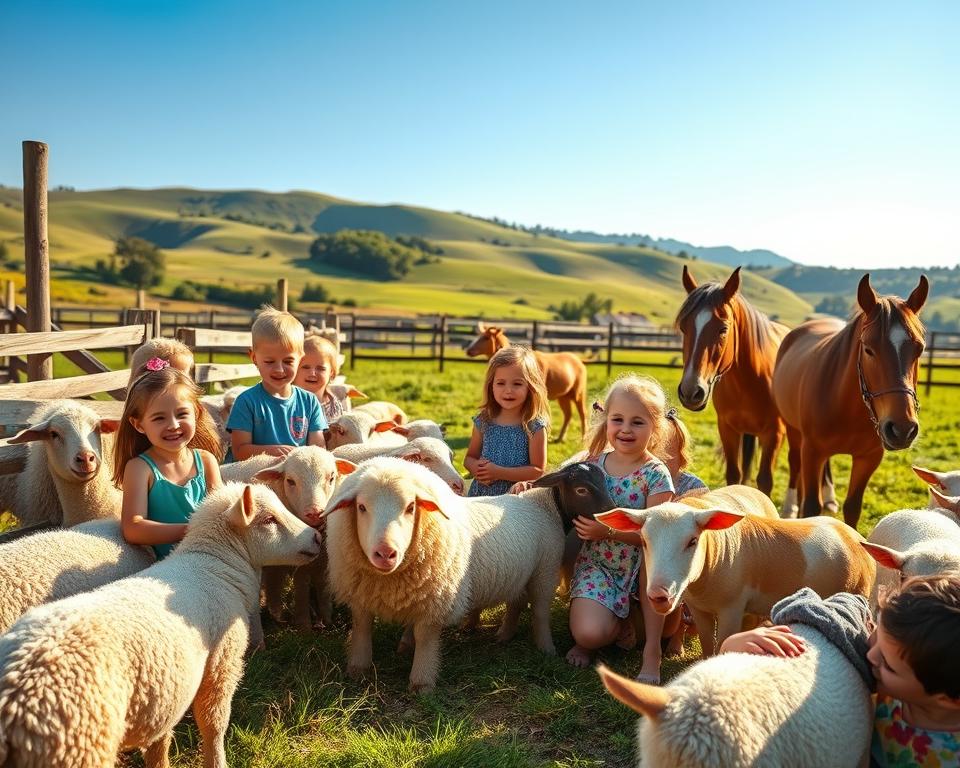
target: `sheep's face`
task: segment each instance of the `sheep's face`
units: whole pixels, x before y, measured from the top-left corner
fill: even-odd
[[[612,509],[615,505],[608,491],[604,474],[598,465],[581,462],[569,465],[555,472],[545,475],[534,482],[532,487],[555,487],[559,496],[559,510],[565,532],[572,528],[574,519],[579,516],[592,517],[597,513]]]
[[[374,430],[375,420],[370,415],[362,412],[353,411],[344,414],[330,425],[330,436],[327,447],[331,450],[342,445],[365,443]]]
[[[453,464],[453,452],[443,441],[435,438],[417,438],[401,448],[396,455],[405,460],[424,466],[438,476],[458,495],[464,495],[464,484],[463,479],[457,471]]]
[[[228,521],[245,541],[251,564],[257,567],[276,565],[302,565],[312,561],[321,551],[321,535],[286,509],[274,492],[265,486],[255,485],[246,485],[241,496],[235,502],[228,513]]]
[[[29,427],[10,439],[9,443],[23,443],[42,440],[45,445],[50,472],[65,481],[73,483],[85,483],[97,477],[103,462],[102,435],[115,432],[119,425],[117,420],[100,418],[86,407],[69,406],[59,407],[43,420]]]
[[[726,528],[740,521],[744,515],[718,510],[696,510],[677,502],[668,502],[646,510],[616,509],[597,515],[596,519],[616,530],[640,533],[644,564],[647,578],[647,595],[656,611],[665,615],[675,610],[688,584],[700,577],[705,562],[701,539],[704,531]]]
[[[960,573],[960,555],[950,542],[932,542],[921,548],[907,552],[901,552],[891,548],[870,542],[859,542],[880,566],[899,572],[901,582],[910,577],[932,575],[940,573]]]
[[[288,508],[310,527],[317,527],[321,522],[327,503],[334,491],[339,475],[348,473],[355,467],[352,463],[335,458],[327,450],[314,446],[295,448],[282,462],[258,473],[254,479],[267,482],[277,481],[281,483],[283,496]]]

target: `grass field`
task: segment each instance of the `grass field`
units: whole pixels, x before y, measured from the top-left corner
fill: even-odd
[[[531,646],[527,616],[517,637],[505,648],[493,640],[499,613],[487,611],[476,634],[445,631],[440,682],[432,695],[410,695],[406,689],[410,660],[394,654],[401,628],[378,624],[374,641],[375,672],[369,680],[353,683],[344,674],[349,616],[339,608],[333,629],[308,637],[284,627],[268,628],[267,649],[252,657],[235,699],[228,740],[229,764],[238,766],[307,768],[317,766],[391,768],[395,766],[584,768],[631,765],[636,717],[605,694],[594,671],[571,669],[561,657],[571,643],[564,604],[558,597],[553,606],[553,633],[561,656],[546,659]],[[451,363],[442,375],[429,363],[384,363],[361,361],[347,376],[373,398],[395,400],[413,417],[430,417],[444,423],[461,468],[485,366]],[[897,508],[926,505],[926,492],[909,468],[912,462],[945,469],[955,465],[960,437],[960,399],[947,390],[937,390],[923,400],[921,437],[909,452],[887,455],[868,489],[860,529],[866,534],[879,517]],[[696,440],[694,470],[712,485],[723,484],[713,414],[710,408],[701,414],[682,413]],[[197,732],[189,716],[177,730],[173,764],[180,767],[201,765]],[[605,663],[626,674],[639,672],[639,652],[601,654]],[[578,425],[562,444],[550,443],[549,460],[552,467],[580,448]],[[650,369],[672,396],[680,377],[677,370]],[[845,492],[849,462],[842,457],[833,464],[840,498]],[[591,399],[608,383],[602,368],[590,368]],[[775,496],[779,503],[786,482],[785,451],[777,470]],[[665,659],[664,668],[667,679],[680,671],[689,660]],[[57,375],[70,375],[69,364],[57,360]],[[554,426],[559,427],[560,412],[553,406]],[[140,757],[130,756],[126,764],[141,765]]]

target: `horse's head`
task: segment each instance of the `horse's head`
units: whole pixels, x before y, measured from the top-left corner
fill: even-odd
[[[505,334],[501,328],[493,326],[487,326],[482,323],[478,323],[478,329],[479,335],[466,347],[465,352],[468,357],[484,356],[488,358],[492,357],[499,349],[509,346],[509,342]]]
[[[688,294],[676,317],[676,326],[683,337],[683,373],[678,389],[679,400],[687,408],[696,412],[705,408],[715,383],[722,373],[733,363],[735,354],[734,299],[740,287],[740,268],[735,269],[724,285],[709,282],[699,286],[685,264],[681,280]]]
[[[928,295],[929,285],[926,277],[921,275],[918,285],[906,300],[893,296],[879,296],[871,286],[868,273],[859,282],[857,298],[861,314],[859,318],[859,343],[857,351],[861,392],[885,449],[898,450],[910,447],[919,430],[918,413],[919,407],[916,394],[919,359],[924,349],[924,328],[918,315]]]

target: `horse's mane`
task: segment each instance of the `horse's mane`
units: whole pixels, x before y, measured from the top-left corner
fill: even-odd
[[[776,324],[742,297],[739,290],[731,300],[730,304],[735,305],[744,319],[752,348],[762,350],[766,349],[772,344],[778,346],[786,331],[783,327]],[[675,322],[676,329],[691,316],[696,314],[702,309],[713,310],[724,302],[723,284],[714,282],[709,282],[700,285],[691,292],[679,309]]]
[[[867,319],[864,312],[858,306],[853,312],[848,323],[848,327],[855,327],[874,322],[878,322],[880,326],[880,331],[884,336],[888,335],[892,325],[898,320],[912,337],[916,341],[923,343],[925,338],[925,329],[918,315],[906,306],[905,302],[897,296],[878,296],[877,305],[879,312],[875,309],[871,314],[877,312],[876,319],[872,320]]]

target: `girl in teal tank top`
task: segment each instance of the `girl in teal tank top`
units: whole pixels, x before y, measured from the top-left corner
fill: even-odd
[[[159,560],[165,558],[184,536],[190,516],[207,495],[222,484],[215,452],[219,455],[219,443],[212,423],[199,399],[202,390],[184,374],[158,358],[148,360],[146,372],[133,381],[130,387],[116,441],[113,481],[123,490],[121,521],[124,538],[131,543],[151,546]]]

